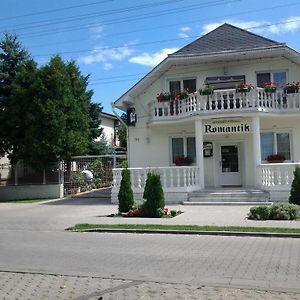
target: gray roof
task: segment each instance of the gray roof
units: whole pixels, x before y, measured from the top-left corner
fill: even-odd
[[[279,46],[284,44],[263,37],[226,23],[217,28],[184,47],[169,56],[172,57],[172,56],[201,55],[212,53],[216,53],[232,51],[236,51],[251,50],[261,48],[267,48]]]

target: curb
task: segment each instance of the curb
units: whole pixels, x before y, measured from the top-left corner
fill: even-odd
[[[292,234],[294,233],[282,233],[260,232],[244,232],[222,231],[198,231],[176,230],[168,230],[134,229],[124,229],[102,228],[94,228],[90,229],[67,230],[73,232],[87,232],[110,233],[125,233],[148,234],[162,234],[185,235],[203,235],[226,236],[249,237],[255,237],[276,238],[300,238],[300,234],[298,233]]]

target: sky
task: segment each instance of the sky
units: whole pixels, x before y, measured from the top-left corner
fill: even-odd
[[[1,0],[0,21],[0,31],[1,39],[4,32],[17,34],[19,40],[37,62],[41,65],[46,64],[53,55],[59,54],[65,60],[75,60],[83,75],[90,75],[88,88],[95,92],[91,101],[102,104],[104,112],[112,113],[111,102],[115,101],[168,55],[172,53],[220,25],[226,22],[279,42],[283,42],[300,52],[300,0],[294,0],[195,0],[51,0]]]

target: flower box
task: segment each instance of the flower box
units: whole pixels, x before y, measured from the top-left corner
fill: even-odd
[[[174,159],[176,160],[174,161],[176,166],[189,166],[192,162],[192,158],[188,156],[184,157],[186,156],[178,156]]]
[[[214,90],[212,86],[207,85],[206,84],[203,88],[199,89],[199,94],[202,95],[210,95],[212,94]]]
[[[285,156],[281,154],[271,154],[273,155],[269,155],[267,158],[267,161],[270,163],[283,163],[281,162],[285,161]]]
[[[284,92],[287,94],[291,94],[298,93],[299,91],[299,87],[286,87],[285,89],[284,87]]]
[[[236,93],[245,93],[250,92],[250,88],[237,88],[236,91]]]

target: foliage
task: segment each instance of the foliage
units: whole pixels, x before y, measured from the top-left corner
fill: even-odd
[[[189,89],[182,89],[180,90],[174,91],[172,94],[172,98],[175,98],[175,100],[179,100],[186,99],[189,95],[190,94]]]
[[[252,84],[248,84],[243,82],[244,83],[241,83],[237,85],[236,84],[236,89],[237,91],[244,90],[250,91],[251,90],[255,88],[256,87]]]
[[[294,171],[294,178],[291,187],[290,195],[289,199],[289,203],[294,204],[300,205],[300,168],[297,166]]]
[[[51,59],[49,63],[39,69],[33,61],[29,61],[17,75],[14,81],[12,88],[11,104],[7,114],[11,121],[10,130],[10,157],[13,162],[22,160],[36,169],[47,168],[50,162],[62,160],[68,160],[75,155],[81,155],[85,153],[87,148],[89,131],[89,116],[88,114],[92,92],[87,90],[88,78],[81,75],[79,69],[73,61],[65,63],[58,55]]]
[[[213,86],[211,86],[207,84],[208,85],[206,85],[199,89],[199,94],[202,95],[208,95],[212,94],[214,90]]]
[[[146,185],[144,190],[143,197],[145,200],[143,207],[145,214],[149,217],[159,217],[159,213],[158,209],[164,209],[165,202],[164,201],[164,195],[161,183],[160,176],[160,175],[149,172],[147,175]]]
[[[94,177],[93,181],[93,185],[95,188],[99,188],[101,187],[103,172],[103,165],[101,160],[100,159],[96,159],[92,164],[90,168],[90,169],[92,172]]]
[[[275,82],[268,82],[264,83],[264,90],[267,92],[271,92],[276,91],[278,84]]]
[[[89,133],[88,142],[89,140],[88,150],[87,154],[92,155],[98,155],[105,154],[107,153],[107,149],[106,142],[104,144],[102,140],[101,142],[97,142],[94,140],[101,136],[102,132],[103,132],[103,128],[100,127],[101,123],[100,113],[102,112],[103,107],[98,103],[90,103],[89,108]]]
[[[117,136],[120,143],[120,147],[128,148],[127,147],[127,128],[122,124],[121,124],[118,129],[117,132]]]
[[[0,43],[0,135],[0,152],[7,152],[11,149],[11,145],[9,135],[9,129],[8,125],[10,125],[12,121],[7,114],[7,110],[10,105],[11,97],[12,84],[15,79],[16,75],[20,72],[24,65],[27,60],[29,60],[29,56],[28,52],[24,49],[18,40],[16,35],[5,33]]]
[[[124,168],[128,168],[129,167],[128,160],[124,160],[123,162],[122,160],[121,167]]]
[[[84,175],[79,171],[75,171],[77,172],[74,172],[71,176],[70,180],[73,186],[74,185],[78,187],[84,186],[85,182],[85,180]]]
[[[249,211],[248,217],[249,219],[258,220],[294,220],[300,217],[300,210],[299,206],[287,203],[276,203],[271,206],[263,205],[258,206],[250,208],[250,213]]]
[[[170,94],[172,93],[166,92],[159,92],[161,93],[157,94],[157,98],[158,102],[168,101],[171,100],[172,95]]]
[[[120,213],[125,212],[127,212],[133,208],[134,204],[134,197],[131,185],[130,172],[127,168],[126,168],[122,170],[122,178],[118,195],[119,205],[119,211]]]
[[[270,210],[270,219],[279,220],[293,220],[297,219],[300,215],[300,210],[298,206],[293,204],[285,203],[281,203],[277,204],[273,204]]]

